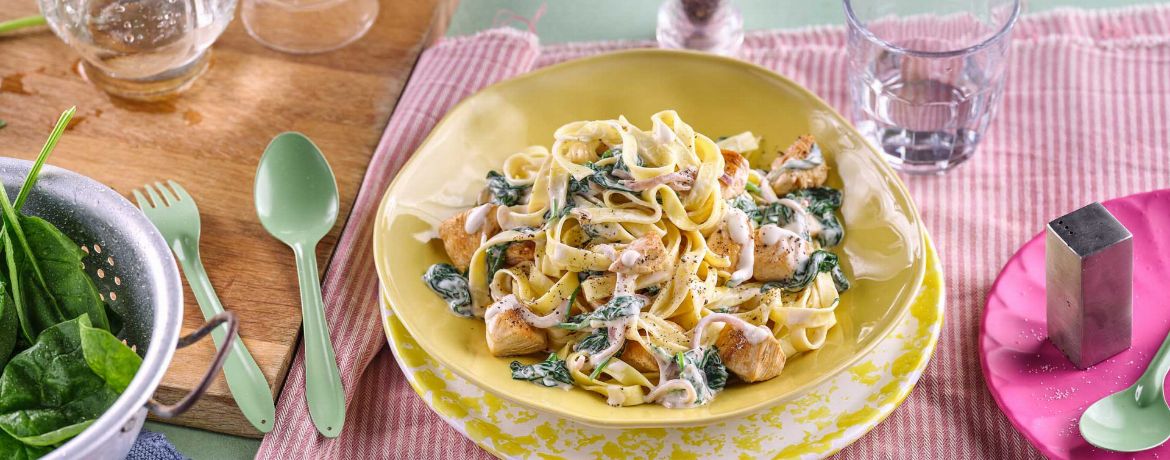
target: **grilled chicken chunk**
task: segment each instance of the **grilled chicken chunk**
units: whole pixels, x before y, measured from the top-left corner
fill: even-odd
[[[765,226],[756,230],[754,237],[754,257],[753,276],[755,280],[764,282],[788,279],[794,274],[798,267],[813,250],[812,245],[806,240],[790,232],[782,232],[777,228],[768,229],[775,226]],[[771,235],[775,240],[766,237]]]
[[[535,242],[531,241],[520,241],[509,245],[505,252],[505,266],[512,267],[525,262],[535,263]]]
[[[665,247],[660,234],[648,233],[633,241],[622,250],[616,254],[616,259],[609,268],[611,272],[633,274],[646,274],[655,272],[666,268],[668,261]]]
[[[726,226],[721,226],[707,241],[708,248],[713,252],[729,259],[731,264],[726,269],[732,272],[737,266],[741,246],[733,241]]]
[[[495,215],[496,205],[483,205],[489,208],[474,207],[458,214],[441,223],[438,232],[443,242],[445,250],[455,266],[461,270],[466,271],[475,252],[485,240],[498,232],[498,226]],[[473,216],[477,221],[471,227],[474,231],[468,232],[467,220]]]
[[[782,196],[795,190],[820,186],[825,183],[828,173],[828,167],[822,159],[817,165],[806,168],[786,168],[785,164],[790,160],[807,160],[815,149],[819,150],[815,145],[814,138],[810,135],[803,135],[798,138],[784,153],[773,161],[770,171],[767,176],[770,184],[777,195]]]
[[[725,325],[715,344],[726,368],[742,380],[749,383],[767,380],[779,376],[787,360],[780,343],[775,337],[769,336],[764,340],[754,344],[750,343],[740,329]]]
[[[722,189],[722,199],[731,199],[743,193],[747,184],[750,166],[748,162],[743,156],[736,152],[729,150],[723,150],[721,151],[725,164],[724,174],[719,178]]]
[[[488,347],[493,356],[501,357],[525,355],[547,349],[548,341],[545,331],[532,326],[525,321],[521,312],[517,309],[510,309],[499,313],[486,320],[486,337]]]
[[[632,340],[628,340],[619,358],[640,372],[658,372],[659,368],[656,360],[639,342]]]

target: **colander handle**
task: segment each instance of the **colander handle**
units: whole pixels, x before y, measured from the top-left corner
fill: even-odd
[[[196,387],[176,403],[168,405],[159,402],[153,399],[148,400],[146,408],[160,418],[173,418],[186,412],[207,390],[222,368],[234,341],[238,339],[238,320],[233,312],[225,311],[215,315],[207,321],[198,329],[190,334],[179,339],[177,348],[183,348],[197,342],[217,327],[226,323],[228,329],[222,345],[216,352],[212,365]]]

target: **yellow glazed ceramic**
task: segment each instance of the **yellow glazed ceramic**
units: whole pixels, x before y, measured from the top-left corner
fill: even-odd
[[[839,114],[807,90],[768,70],[741,61],[695,53],[657,50],[638,50],[592,57],[545,68],[485,89],[461,102],[436,126],[389,188],[378,211],[374,240],[375,259],[383,288],[398,318],[423,349],[450,370],[484,389],[525,406],[597,426],[659,427],[707,424],[792,399],[850,367],[895,328],[916,295],[925,271],[924,236],[917,212],[903,185],[886,163]],[[854,287],[843,295],[836,326],[821,350],[790,359],[781,377],[760,383],[731,385],[710,404],[696,409],[672,410],[655,405],[614,408],[592,392],[549,389],[510,379],[509,359],[490,356],[485,343],[483,321],[456,317],[420,280],[429,265],[447,260],[434,230],[441,221],[473,205],[488,171],[499,167],[505,156],[532,144],[551,144],[553,131],[568,121],[626,116],[636,124],[647,124],[650,113],[673,108],[698,131],[714,137],[749,130],[764,137],[769,152],[782,148],[802,133],[814,133],[833,170],[829,185],[843,190],[846,237],[838,251]]]
[[[794,400],[737,418],[702,427],[634,429],[594,428],[531,410],[492,395],[452,373],[423,352],[382,300],[382,316],[391,348],[406,377],[420,397],[449,424],[488,451],[502,458],[586,459],[699,458],[786,458],[815,459],[827,457],[860,438],[887,417],[908,395],[928,364],[942,326],[945,294],[944,281],[936,255],[930,249],[923,286],[910,311],[891,334],[848,371],[837,375]]]

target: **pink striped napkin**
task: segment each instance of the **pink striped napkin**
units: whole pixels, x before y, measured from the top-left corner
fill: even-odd
[[[1092,201],[1170,186],[1170,6],[1097,12],[1066,10],[1023,18],[1017,25],[1011,58],[1011,74],[1000,112],[976,158],[948,176],[905,178],[939,249],[948,278],[947,320],[936,355],[916,389],[898,410],[874,431],[839,454],[844,458],[1030,458],[1039,456],[1002,416],[982,382],[976,338],[985,295],[998,270],[1015,249],[1038,231],[1047,220]],[[470,37],[446,40],[424,52],[380,143],[326,278],[324,293],[349,407],[346,428],[336,441],[319,437],[311,424],[304,399],[304,358],[298,353],[278,406],[278,423],[262,444],[258,458],[283,460],[289,458],[489,458],[488,454],[447,426],[410,389],[386,345],[378,315],[378,285],[371,254],[371,227],[376,207],[391,178],[431,128],[454,103],[489,84],[548,64],[617,49],[650,46],[650,42],[604,42],[539,47],[535,35],[499,28]],[[746,58],[797,80],[847,114],[845,35],[841,26],[791,31],[754,33],[746,41]]]

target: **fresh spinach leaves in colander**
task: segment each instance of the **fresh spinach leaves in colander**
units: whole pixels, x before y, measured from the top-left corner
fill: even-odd
[[[52,223],[38,217],[21,214],[21,207],[31,192],[43,165],[72,117],[74,108],[63,113],[24,182],[16,199],[11,201],[0,183],[0,367],[0,458],[38,458],[80,433],[106,411],[128,386],[142,361],[136,352],[115,336],[118,318],[112,317],[94,282],[83,269],[81,248]]]

